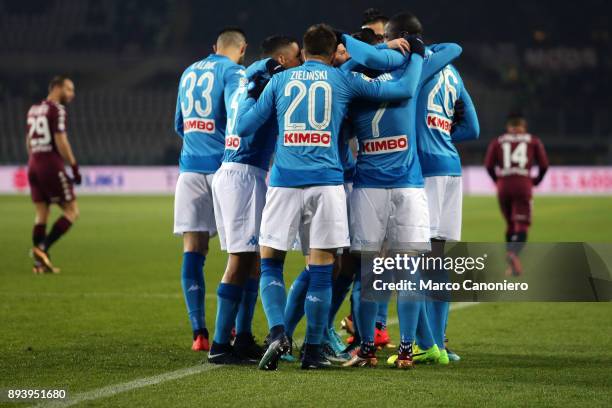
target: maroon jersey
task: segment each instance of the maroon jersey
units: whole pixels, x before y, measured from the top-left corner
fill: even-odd
[[[55,143],[54,134],[66,131],[66,115],[65,108],[60,104],[48,100],[44,100],[38,104],[33,105],[29,110],[27,116],[27,142],[30,149],[30,155],[28,165],[28,178],[32,200],[36,202],[59,203],[71,201],[75,199],[72,181],[65,170],[64,161],[59,152]]]
[[[531,189],[532,184],[531,173],[531,169],[536,163],[539,168],[539,174],[536,179],[540,178],[546,171],[548,167],[548,159],[543,145],[539,138],[530,134],[511,134],[507,133],[500,136],[492,141],[489,145],[485,160],[485,166],[490,175],[498,181],[498,186],[501,187],[505,184],[510,184],[518,188],[520,186]]]
[[[66,112],[63,105],[48,100],[44,100],[39,103],[31,106],[27,115],[27,142],[30,148],[30,166],[34,162],[39,163],[52,162],[49,164],[61,164],[63,167],[63,160],[58,151],[55,142],[54,133],[66,132]]]
[[[531,168],[536,164],[539,169],[539,173],[535,180],[535,184],[539,183],[546,172],[549,164],[545,150],[540,139],[530,134],[511,134],[507,133],[498,137],[490,143],[485,160],[485,166],[489,174],[496,182],[498,190],[498,199],[502,213],[507,223],[507,233],[514,233],[526,230],[531,223],[532,203],[532,186],[534,182],[531,177]]]

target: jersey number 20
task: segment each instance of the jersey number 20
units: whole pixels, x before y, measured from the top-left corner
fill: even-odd
[[[318,81],[314,82],[307,88],[305,84],[298,80],[292,80],[285,85],[284,96],[291,97],[293,89],[297,87],[297,94],[292,100],[288,107],[284,117],[285,130],[301,131],[306,130],[306,124],[302,122],[292,122],[291,117],[306,95],[308,95],[308,121],[313,130],[323,130],[327,128],[331,121],[331,111],[332,89],[328,82]],[[324,104],[322,121],[318,121],[316,117],[316,98],[318,89],[323,95],[323,100]]]

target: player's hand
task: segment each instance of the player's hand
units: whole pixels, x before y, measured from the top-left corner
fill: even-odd
[[[266,69],[270,77],[276,74],[285,70],[285,69],[279,62],[272,58],[270,58],[266,63]]]
[[[539,177],[536,177],[532,178],[532,180],[533,186],[537,186],[541,183],[543,178],[542,178],[538,176]]]
[[[264,78],[261,76],[255,76],[248,86],[248,92],[247,90],[248,97],[257,100],[263,91],[269,80]]]
[[[424,58],[425,51],[425,47],[424,43],[420,37],[416,35],[409,35],[404,37],[405,40],[409,43],[411,52],[419,55]]]
[[[465,106],[464,102],[460,99],[456,99],[454,106],[453,124],[454,123],[455,124],[461,121],[462,121],[465,116]]]
[[[339,30],[335,29],[334,28],[334,32],[336,36],[336,41],[337,45],[341,44],[346,45],[346,43],[343,37],[343,32]]]
[[[387,47],[390,49],[395,49],[401,52],[405,55],[409,53],[411,50],[409,42],[404,38],[396,38],[398,39],[391,40],[386,43]]]
[[[71,166],[73,177],[72,177],[74,185],[80,185],[82,182],[82,177],[80,173],[78,164],[74,164]]]

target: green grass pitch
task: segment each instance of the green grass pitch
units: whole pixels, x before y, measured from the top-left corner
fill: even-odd
[[[53,261],[63,269],[60,275],[33,276],[28,255],[33,211],[27,196],[0,196],[0,388],[64,388],[82,406],[183,406],[187,407],[228,406],[483,406],[610,406],[612,399],[612,309],[609,303],[593,304],[508,303],[480,304],[452,312],[448,332],[453,347],[464,359],[447,367],[426,366],[402,373],[385,367],[373,369],[335,369],[322,372],[302,372],[297,365],[283,364],[279,372],[260,372],[253,368],[215,367],[200,363],[205,356],[190,351],[191,337],[180,289],[181,239],[172,235],[172,197],[80,197],[81,219],[53,250]],[[536,197],[535,220],[529,239],[537,241],[612,241],[612,198],[560,198]],[[503,224],[494,197],[466,197],[464,207],[464,239],[468,241],[501,241],[503,236]],[[216,287],[226,262],[214,240],[206,263],[207,323],[213,329]],[[302,258],[292,253],[286,264],[287,286],[302,267]],[[265,319],[259,305],[255,323],[256,337],[261,341],[266,333]],[[397,325],[390,325],[391,335],[397,338]],[[303,322],[295,338],[303,336]],[[348,311],[346,303],[340,315]]]

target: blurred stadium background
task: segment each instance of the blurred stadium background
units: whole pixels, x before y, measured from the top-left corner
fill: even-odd
[[[209,53],[217,30],[226,25],[240,25],[247,32],[249,43],[247,63],[258,57],[260,42],[269,34],[282,33],[299,38],[308,24],[324,21],[349,32],[359,29],[363,10],[374,6],[389,15],[401,9],[410,9],[422,19],[428,41],[454,41],[464,46],[464,52],[457,64],[475,101],[481,124],[481,140],[461,146],[464,164],[481,165],[488,141],[503,131],[504,119],[509,111],[519,109],[528,117],[531,131],[542,138],[548,150],[553,165],[608,165],[612,163],[612,123],[609,119],[612,70],[610,15],[599,11],[607,9],[606,1],[588,0],[580,2],[522,1],[491,4],[485,0],[424,2],[359,0],[355,1],[291,0],[242,2],[221,2],[186,0],[26,0],[22,1],[0,0],[0,165],[22,165],[27,161],[24,145],[25,114],[30,104],[45,97],[48,81],[56,73],[67,73],[75,79],[78,95],[69,109],[69,135],[81,165],[176,165],[181,140],[172,133],[172,124],[178,78],[187,65]]]

